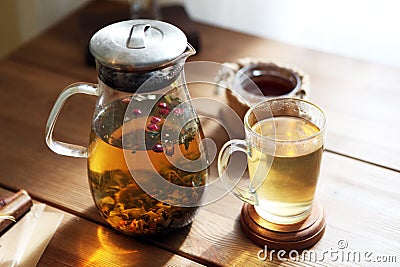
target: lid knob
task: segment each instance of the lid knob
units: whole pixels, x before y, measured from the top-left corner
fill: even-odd
[[[151,28],[151,24],[136,24],[132,26],[129,36],[127,40],[127,45],[126,43],[127,48],[136,49],[146,48],[146,32]]]

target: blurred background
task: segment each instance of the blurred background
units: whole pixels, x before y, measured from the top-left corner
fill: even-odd
[[[400,17],[398,13],[400,9],[400,1],[394,0],[329,0],[325,1],[311,0],[296,1],[292,0],[156,0],[160,6],[175,3],[182,4],[193,20],[243,32],[296,45],[351,57],[400,67]],[[4,57],[21,44],[29,40],[80,6],[85,4],[91,0],[1,0],[0,9],[0,29],[1,33],[0,52],[0,57]],[[122,0],[107,0],[111,1],[124,1]]]

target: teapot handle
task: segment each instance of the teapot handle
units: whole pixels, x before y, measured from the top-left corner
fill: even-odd
[[[99,96],[99,92],[98,88],[96,84],[84,83],[75,83],[68,86],[61,92],[52,109],[47,122],[45,132],[46,138],[46,142],[49,148],[56,153],[62,155],[75,157],[86,158],[88,153],[87,152],[87,148],[82,146],[62,142],[54,139],[53,136],[53,132],[55,125],[56,121],[65,102],[69,97],[75,94],[80,93]]]

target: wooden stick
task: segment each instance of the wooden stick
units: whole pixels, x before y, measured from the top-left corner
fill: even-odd
[[[4,199],[0,198],[0,215],[7,215],[12,216],[16,221],[29,211],[33,204],[31,198],[25,190],[21,190],[9,197]],[[0,219],[0,234],[13,222],[12,220],[3,218],[5,219]]]

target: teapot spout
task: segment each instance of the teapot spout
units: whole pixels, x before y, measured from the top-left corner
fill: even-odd
[[[196,54],[196,50],[188,43],[187,42],[187,47],[185,51],[176,59],[177,61],[181,60],[185,60],[184,61],[189,57],[195,54]]]
[[[187,46],[184,52],[170,62],[169,62],[168,66],[171,65],[180,64],[184,64],[187,58],[195,54],[196,54],[196,50],[188,43],[187,42]]]

